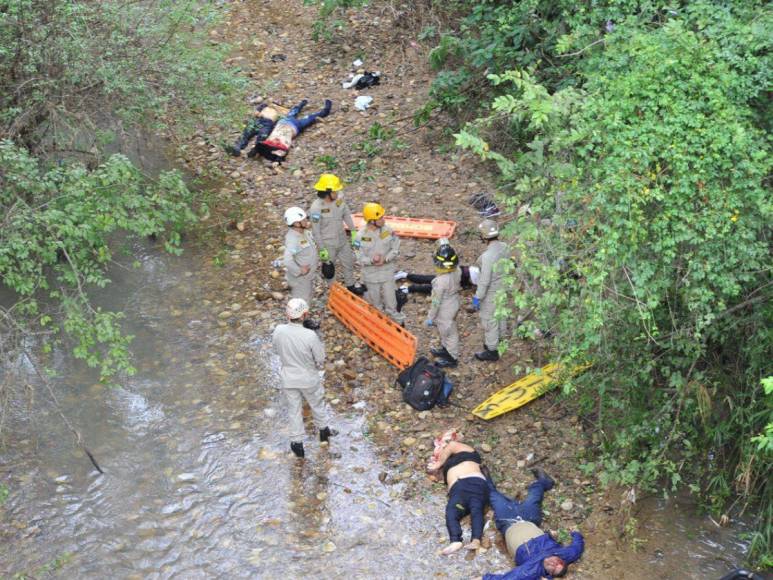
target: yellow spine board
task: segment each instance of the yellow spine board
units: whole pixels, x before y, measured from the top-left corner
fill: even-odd
[[[472,410],[472,414],[484,420],[489,420],[520,407],[541,396],[556,385],[555,380],[562,370],[562,365],[555,363],[551,363],[496,392]],[[571,373],[572,377],[591,365],[580,365],[572,369]]]

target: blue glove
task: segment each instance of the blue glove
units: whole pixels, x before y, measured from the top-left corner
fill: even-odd
[[[434,324],[433,320],[428,318],[425,322],[425,325],[429,327],[432,327]]]
[[[475,310],[479,310],[480,308],[480,300],[477,296],[473,296],[472,301],[472,305]]]

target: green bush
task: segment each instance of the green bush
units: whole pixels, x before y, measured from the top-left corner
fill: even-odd
[[[160,235],[168,252],[180,253],[180,233],[196,221],[195,209],[203,204],[189,189],[178,172],[146,177],[122,155],[108,155],[120,147],[116,135],[152,135],[164,129],[185,134],[194,128],[233,122],[237,108],[231,104],[245,81],[222,64],[229,47],[216,43],[209,34],[222,16],[223,6],[204,0],[152,0],[145,2],[54,0],[46,3],[14,0],[3,3],[0,19],[0,163],[0,284],[18,298],[12,305],[0,308],[0,364],[15,360],[23,350],[37,366],[36,349],[50,350],[59,344],[67,345],[75,356],[100,369],[104,379],[118,372],[131,372],[127,337],[120,330],[121,313],[104,311],[91,304],[89,289],[106,286],[117,232],[131,236]]]
[[[668,489],[684,485],[702,493],[709,508],[721,513],[739,496],[743,505],[756,504],[759,526],[752,557],[761,563],[771,556],[771,527],[773,455],[769,438],[773,401],[760,382],[771,373],[773,321],[770,238],[773,210],[768,181],[771,169],[770,112],[766,90],[770,83],[771,13],[760,3],[695,2],[679,6],[617,3],[595,7],[559,3],[548,13],[540,2],[476,3],[454,42],[446,41],[442,62],[474,78],[488,70],[490,112],[457,134],[458,145],[496,163],[501,174],[502,203],[510,213],[507,228],[519,264],[508,272],[509,289],[499,302],[499,314],[534,313],[518,330],[525,337],[539,329],[552,331],[554,356],[571,364],[592,360],[592,369],[565,384],[594,428],[599,453],[595,467],[605,481],[648,487],[665,482]],[[525,10],[539,21],[523,20]]]

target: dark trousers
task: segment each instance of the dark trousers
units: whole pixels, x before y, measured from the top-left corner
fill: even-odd
[[[472,521],[472,539],[482,539],[485,507],[489,499],[489,487],[485,479],[478,477],[467,477],[456,481],[449,491],[448,502],[446,508],[446,524],[451,542],[457,542],[462,540],[462,531],[460,520],[469,514]]]
[[[497,490],[493,482],[487,478],[489,497],[489,502],[495,512],[495,522],[498,530],[504,534],[509,526],[519,520],[531,522],[538,526],[542,523],[542,511],[541,506],[544,493],[552,488],[553,484],[547,480],[537,480],[529,485],[526,499],[521,502],[508,497]]]

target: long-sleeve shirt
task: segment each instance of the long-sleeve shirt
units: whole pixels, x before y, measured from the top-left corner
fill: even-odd
[[[461,286],[460,282],[462,274],[459,268],[453,269],[453,271],[437,275],[432,281],[431,306],[427,318],[430,320],[438,320],[439,314],[447,316],[449,320],[454,318],[459,307],[459,294]]]
[[[354,245],[357,252],[358,261],[362,267],[363,278],[365,282],[386,282],[394,277],[394,269],[392,263],[399,254],[400,240],[387,225],[380,228],[373,228],[366,224],[359,231],[355,239]],[[382,256],[383,262],[379,265],[373,264],[373,259],[377,254]]]
[[[504,275],[496,266],[499,261],[508,257],[508,245],[501,241],[496,240],[489,243],[486,250],[478,259],[476,264],[480,269],[479,278],[475,295],[482,301],[488,296],[494,297],[501,284]]]
[[[483,580],[539,580],[543,577],[550,579],[554,578],[544,569],[543,560],[551,556],[559,556],[567,565],[579,560],[584,550],[584,538],[579,532],[572,532],[572,543],[567,546],[563,546],[557,542],[548,534],[541,535],[522,544],[517,548],[514,560],[517,567],[505,574],[487,574],[483,576]]]
[[[301,266],[309,266],[309,272],[313,273],[316,269],[318,265],[318,252],[310,230],[305,230],[301,233],[290,227],[285,237],[285,248],[283,258],[283,262],[289,276],[298,277],[302,275],[301,270]]]
[[[338,247],[342,244],[349,243],[348,237],[343,227],[344,223],[351,232],[355,230],[350,208],[341,195],[334,201],[318,198],[312,203],[309,211],[314,239],[320,248],[325,248],[329,246]]]
[[[284,388],[306,388],[315,387],[320,381],[319,370],[323,368],[325,357],[325,352],[323,344],[315,332],[304,327],[299,323],[278,324],[272,335],[272,344],[274,352],[280,357],[282,367],[280,373]]]

